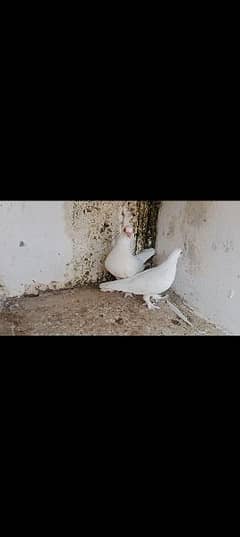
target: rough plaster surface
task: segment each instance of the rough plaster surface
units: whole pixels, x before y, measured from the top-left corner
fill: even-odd
[[[240,201],[181,201],[170,202],[164,201],[161,206],[158,221],[158,231],[156,247],[158,254],[157,261],[161,261],[176,247],[183,247],[184,255],[179,264],[174,289],[192,306],[202,315],[219,325],[229,333],[240,334]]]
[[[130,222],[134,225],[137,236],[137,248],[144,246],[146,231],[144,227],[146,218],[149,213],[148,202],[98,201],[0,201],[0,300],[8,296],[19,296],[23,294],[33,294],[50,289],[59,289],[77,284],[95,283],[105,276],[103,262],[111,247],[113,238],[119,233],[123,220],[123,208],[125,208]]]

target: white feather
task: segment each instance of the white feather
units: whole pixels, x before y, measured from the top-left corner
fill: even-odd
[[[144,270],[146,261],[150,259],[155,253],[155,250],[152,248],[147,249],[137,255],[134,255],[134,240],[128,237],[124,231],[123,231],[118,238],[113,248],[110,253],[107,257],[105,261],[105,267],[109,273],[111,273],[114,277],[118,279],[122,279],[129,278]]]
[[[112,282],[103,283],[100,285],[100,289],[105,292],[121,291],[125,293],[130,293],[143,296],[147,304],[150,309],[155,308],[148,300],[155,295],[160,295],[169,289],[172,285],[176,276],[177,264],[179,257],[182,252],[179,248],[171,254],[165,262],[158,266],[140,273],[132,277]]]

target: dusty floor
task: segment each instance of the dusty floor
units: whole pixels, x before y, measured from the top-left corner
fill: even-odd
[[[221,335],[221,332],[211,325],[193,315],[192,311],[186,307],[174,293],[169,294],[170,301],[178,306],[184,314],[193,323],[193,328],[177,317],[165,302],[160,302],[161,310],[148,311],[141,297],[125,297],[120,293],[103,293],[94,288],[77,288],[70,290],[43,293],[36,297],[24,297],[17,300],[9,299],[0,313],[0,335],[14,335],[18,336],[25,335],[115,335],[184,335]]]

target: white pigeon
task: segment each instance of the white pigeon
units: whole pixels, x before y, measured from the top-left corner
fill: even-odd
[[[111,282],[108,282],[100,284],[100,289],[105,292],[121,291],[125,293],[129,293],[137,295],[142,295],[146,304],[149,309],[159,309],[159,307],[152,304],[151,297],[159,299],[164,298],[159,296],[170,288],[174,282],[176,275],[177,265],[179,257],[182,253],[182,249],[176,249],[167,259],[167,260],[160,265],[151,269],[145,271],[130,278]]]
[[[112,250],[107,257],[105,261],[105,267],[109,273],[111,273],[115,278],[120,279],[129,278],[144,270],[146,261],[150,259],[155,254],[155,250],[151,248],[143,250],[140,254],[134,255],[134,243],[133,239],[134,237],[133,228],[130,226],[125,226],[117,240]]]

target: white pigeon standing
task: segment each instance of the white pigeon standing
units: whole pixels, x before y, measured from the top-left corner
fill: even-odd
[[[100,289],[105,292],[121,291],[125,293],[129,293],[137,295],[142,295],[146,304],[149,309],[159,309],[159,307],[152,304],[151,297],[161,299],[160,295],[170,289],[175,280],[178,260],[182,253],[182,249],[175,249],[165,262],[158,266],[140,273],[130,278],[100,284]]]
[[[152,248],[146,249],[136,255],[134,253],[134,235],[133,228],[127,224],[123,229],[112,250],[107,257],[105,261],[105,267],[109,273],[111,273],[116,279],[124,279],[129,278],[144,270],[146,261],[147,261],[155,254],[155,250]]]

